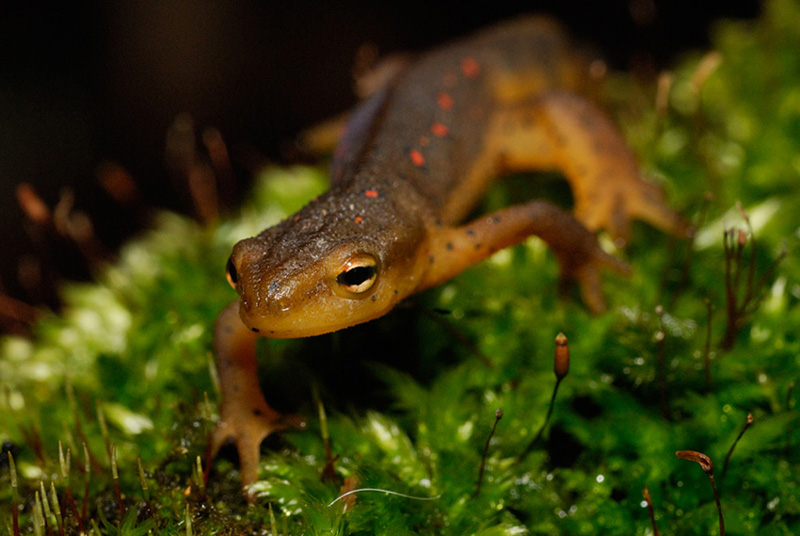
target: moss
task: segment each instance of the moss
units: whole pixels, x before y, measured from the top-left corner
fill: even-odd
[[[790,534],[800,532],[800,439],[793,382],[800,374],[800,289],[797,242],[800,160],[800,6],[796,1],[772,0],[757,23],[719,22],[712,35],[720,64],[698,85],[698,67],[715,60],[698,53],[676,66],[668,108],[662,113],[653,108],[655,88],[619,75],[610,81],[608,99],[645,168],[666,186],[673,204],[702,226],[693,247],[638,224],[626,257],[636,270],[630,280],[609,276],[605,284],[612,312],[594,319],[573,299],[558,299],[554,259],[536,239],[501,253],[383,319],[336,334],[299,341],[266,341],[262,346],[262,376],[268,398],[279,407],[310,415],[310,427],[267,440],[255,505],[248,507],[240,494],[235,458],[228,452],[212,462],[207,488],[196,470],[215,418],[217,394],[211,372],[211,326],[218,311],[234,297],[221,274],[231,243],[279,220],[325,187],[324,172],[314,168],[269,169],[259,180],[240,217],[207,229],[175,214],[161,214],[153,231],[123,248],[119,262],[98,274],[96,284],[64,287],[65,313],[41,318],[31,339],[5,338],[0,345],[0,438],[15,457],[20,486],[12,490],[7,464],[0,471],[0,520],[10,526],[12,500],[25,532],[34,529],[35,492],[53,483],[68,534],[82,527],[104,534],[175,533],[220,534],[273,531],[290,534],[618,534],[648,534],[650,523],[641,492],[648,487],[661,531],[676,534],[715,534],[718,518],[705,473],[674,455],[676,450],[700,450],[713,459],[729,534]],[[727,324],[723,228],[748,229],[736,201],[749,213],[754,234],[742,248],[740,286],[746,284],[751,257],[757,282],[785,242],[790,254],[764,284],[762,299],[742,318],[731,351],[719,348]],[[553,338],[562,330],[570,339],[573,367],[561,386],[545,436],[518,460],[544,421],[555,379],[552,372]],[[331,480],[320,479],[327,462],[314,393],[326,411],[335,472]],[[505,413],[489,446],[482,492],[473,497],[482,453],[498,407]],[[344,484],[393,491],[360,492],[352,503],[337,499]],[[723,461],[750,412],[754,418],[722,474]],[[113,445],[119,478],[115,485],[110,462]],[[708,301],[714,307],[707,354]],[[59,441],[70,470],[59,463]],[[87,487],[87,514],[81,514]]]

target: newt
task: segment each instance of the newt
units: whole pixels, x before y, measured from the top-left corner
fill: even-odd
[[[587,64],[558,25],[549,19],[529,16],[498,25],[428,53],[396,69],[352,113],[332,159],[330,190],[284,221],[236,244],[227,264],[227,278],[240,297],[221,312],[215,327],[215,349],[222,394],[220,420],[209,445],[212,456],[229,439],[236,441],[244,486],[256,481],[260,442],[268,435],[293,424],[268,405],[258,385],[255,344],[257,336],[277,338],[309,337],[342,329],[383,316],[408,296],[446,281],[495,252],[536,235],[546,242],[559,261],[562,278],[577,281],[587,308],[596,313],[605,308],[599,273],[604,268],[626,273],[628,265],[602,250],[594,233],[602,228],[621,245],[628,239],[631,219],[640,219],[673,234],[687,234],[688,228],[665,203],[661,189],[643,179],[634,156],[611,121],[595,104],[577,94],[588,82]],[[553,169],[562,173],[571,186],[575,200],[574,215],[547,202],[535,200],[516,205],[464,222],[494,180],[513,171]]]

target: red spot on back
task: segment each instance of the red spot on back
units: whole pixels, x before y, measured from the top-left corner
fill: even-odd
[[[434,122],[431,127],[431,131],[435,136],[440,137],[446,137],[449,133],[449,128],[442,123],[438,122]]]
[[[378,191],[374,189],[370,189],[370,190],[365,191],[365,196],[369,198],[377,198],[379,197],[379,193]]]
[[[437,96],[437,102],[440,108],[446,111],[452,110],[454,102],[452,98],[449,94],[444,92],[440,92]]]
[[[470,57],[464,57],[461,62],[461,69],[465,76],[469,78],[475,78],[480,75],[480,66],[474,58]]]
[[[361,216],[357,216],[354,221],[355,221],[356,224],[361,224],[363,222],[363,218]]]
[[[416,149],[412,149],[409,153],[410,158],[415,166],[420,167],[424,166],[425,162],[425,157],[420,151]]]

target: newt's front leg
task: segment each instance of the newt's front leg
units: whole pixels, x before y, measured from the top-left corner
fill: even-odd
[[[579,284],[584,301],[592,312],[599,313],[605,309],[605,302],[600,283],[600,269],[611,269],[621,273],[629,273],[629,267],[623,262],[604,252],[600,247],[594,234],[569,213],[549,203],[535,201],[502,209],[459,227],[444,227],[433,231],[429,244],[429,257],[430,265],[421,288],[432,287],[453,277],[465,269],[499,250],[521,242],[531,235],[536,235],[546,242],[560,262],[562,280],[574,280]]]
[[[260,442],[270,434],[301,423],[297,417],[283,416],[268,405],[262,393],[258,382],[256,352],[256,335],[243,324],[238,313],[238,300],[225,308],[216,320],[214,345],[222,398],[220,412],[220,419],[213,433],[209,447],[209,457],[213,457],[224,443],[230,439],[234,440],[239,454],[243,487],[248,486],[257,480]]]

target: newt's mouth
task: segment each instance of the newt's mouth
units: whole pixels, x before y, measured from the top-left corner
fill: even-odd
[[[328,333],[348,328],[360,322],[345,322],[333,324],[326,323],[321,325],[315,325],[295,319],[293,319],[286,323],[279,321],[275,322],[270,318],[260,318],[258,323],[251,322],[246,312],[240,306],[240,317],[245,325],[253,332],[263,337],[279,339],[304,338]]]

